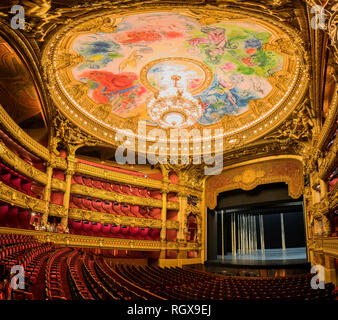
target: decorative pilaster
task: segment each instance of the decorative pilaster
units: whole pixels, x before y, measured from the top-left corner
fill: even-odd
[[[160,259],[165,259],[166,257],[166,242],[167,220],[167,191],[162,191],[162,202],[161,221],[161,232],[160,236],[161,244]]]
[[[71,182],[73,174],[74,176],[75,170],[75,166],[76,162],[74,154],[68,156],[67,162],[66,179],[66,189],[64,194],[63,205],[65,209],[66,215],[66,216],[61,219],[61,224],[64,230],[68,228],[69,205],[70,200]]]
[[[52,179],[53,173],[53,169],[54,167],[52,163],[48,163],[47,166],[46,175],[47,173],[47,183],[44,190],[43,199],[44,200],[49,202],[50,201],[51,191]],[[41,224],[42,226],[46,226],[48,221],[49,211],[49,206],[46,211],[41,217]]]

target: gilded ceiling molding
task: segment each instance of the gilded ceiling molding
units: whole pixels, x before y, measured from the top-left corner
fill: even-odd
[[[276,159],[259,159],[255,162],[247,164],[240,164],[231,168],[225,168],[223,172],[220,175],[211,177],[206,180],[205,195],[206,206],[211,209],[215,208],[217,204],[217,196],[219,193],[236,189],[250,190],[261,184],[284,182],[288,185],[289,195],[293,198],[297,199],[302,195],[304,183],[303,174],[303,166],[301,161],[295,157],[290,157],[280,158],[276,157]]]

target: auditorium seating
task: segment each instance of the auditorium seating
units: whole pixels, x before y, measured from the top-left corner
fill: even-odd
[[[4,203],[0,203],[0,226],[4,227],[8,227],[24,229],[33,229],[33,228],[30,224],[31,215],[30,211]]]
[[[120,203],[107,200],[96,199],[86,196],[77,195],[73,194],[70,200],[70,207],[79,209],[113,214],[133,217],[155,219],[161,219],[161,208],[153,207],[148,207],[137,205],[130,204],[126,203]]]
[[[12,291],[12,299],[17,300],[45,299],[52,300],[138,300],[142,299],[197,300],[298,300],[331,300],[337,298],[337,291],[332,284],[326,284],[325,289],[313,290],[309,284],[313,274],[308,274],[276,278],[261,278],[226,276],[221,276],[191,269],[173,268],[162,268],[154,266],[120,264],[108,265],[106,260],[107,254],[102,254],[94,249],[68,248],[56,246],[51,243],[40,243],[31,236],[8,234],[0,234],[0,276],[14,265],[20,265],[24,267],[25,275],[25,288]]]
[[[4,164],[0,162],[0,180],[7,185],[12,188],[33,197],[38,197],[38,195],[33,192],[32,189],[33,181],[16,172]]]
[[[132,185],[121,183],[111,181],[101,180],[97,178],[86,176],[82,176],[76,173],[72,178],[72,183],[77,184],[84,185],[89,187],[117,193],[142,197],[157,199],[161,200],[162,196],[160,190]],[[173,201],[177,201],[177,199],[173,199]]]
[[[78,220],[70,219],[69,222],[69,229],[71,234],[85,235],[90,236],[106,237],[121,238],[129,239],[152,240],[160,240],[160,229],[156,228],[146,228],[132,227],[120,225],[103,224],[98,222],[94,222]]]

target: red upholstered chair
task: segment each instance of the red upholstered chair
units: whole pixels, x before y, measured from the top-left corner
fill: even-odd
[[[105,212],[110,213],[114,213],[113,209],[112,206],[113,208],[113,203],[110,201],[103,201],[102,204],[102,208]]]
[[[82,178],[84,185],[85,185],[89,187],[92,187],[92,180],[93,179],[84,177]]]
[[[91,230],[95,235],[99,235],[101,232],[101,230],[102,224],[98,222],[91,222]]]
[[[147,228],[139,228],[139,232],[140,236],[145,237],[148,235],[149,229]]]
[[[122,193],[130,195],[132,195],[132,193],[130,187],[131,186],[125,185],[121,185],[121,189]]]
[[[22,191],[21,186],[22,181],[21,178],[13,176],[12,175],[11,182],[11,186],[17,190]]]
[[[160,190],[152,190],[154,191],[149,191],[149,193],[152,198],[159,199],[161,200],[162,198],[162,194],[161,196]]]
[[[26,229],[29,228],[30,216],[30,212],[27,210],[20,210],[18,216],[19,227],[22,228]]]
[[[139,231],[139,227],[130,227],[129,231],[131,236],[135,237],[138,236],[140,229]]]
[[[139,206],[139,211],[142,217],[148,217],[148,208],[143,206],[141,206],[140,208]]]
[[[161,215],[161,208],[149,208],[149,213],[152,218],[159,218]]]
[[[120,228],[120,226],[112,225],[111,224],[110,232],[115,235],[119,234],[121,226]]]
[[[82,196],[78,195],[72,195],[71,200],[74,205],[78,208],[83,209],[84,205],[83,204],[83,200],[84,200]]]
[[[33,196],[35,196],[31,189],[32,188],[32,184],[34,183],[30,182],[27,182],[29,183],[25,183],[21,184],[21,187],[24,192],[28,195]]]
[[[151,198],[151,195],[150,197],[149,192],[147,188],[141,188],[140,187],[139,192],[142,197]]]
[[[74,233],[80,233],[82,230],[82,226],[83,222],[80,220],[73,220],[71,224],[72,229],[76,232]]]
[[[4,204],[1,204],[0,207],[0,225],[5,225],[7,218],[7,213],[9,208],[8,205]]]
[[[120,203],[114,202],[112,207],[114,212],[119,215],[124,215],[122,211],[121,210],[120,205],[121,207]]]
[[[154,239],[159,237],[160,235],[160,229],[155,228],[153,229],[149,229],[149,236]]]
[[[102,206],[102,201],[98,199],[94,200],[92,200],[92,206],[95,210],[99,212],[102,211],[103,211]]]
[[[125,204],[120,205],[121,211],[125,214],[123,215],[129,216],[133,216],[133,215],[130,210],[130,206],[131,205],[127,204],[123,203]]]
[[[109,235],[110,231],[110,225],[108,224],[103,224],[101,229],[101,233],[106,236],[107,235]]]
[[[112,183],[112,185],[111,185],[114,192],[121,193],[122,193],[122,191],[119,184],[116,184]]]
[[[136,196],[142,196],[140,193],[140,192],[139,188],[135,186],[131,186],[130,191],[131,189],[131,193]]]
[[[7,222],[8,226],[15,227],[17,227],[18,223],[18,216],[19,208],[17,207],[10,207],[7,213]]]
[[[112,192],[114,191],[111,186],[111,183],[104,181],[102,181],[102,186],[104,190]]]
[[[98,189],[103,189],[101,181],[97,180],[94,180],[93,178],[92,183],[93,187],[97,188]]]
[[[140,206],[138,205],[130,205],[130,212],[136,217],[141,217],[142,219],[142,216],[140,212]]]
[[[84,234],[87,235],[90,233],[91,229],[91,223],[88,221],[82,221],[82,229]]]
[[[11,174],[7,172],[6,172],[2,174],[1,175],[1,180],[6,184],[10,186],[11,184]]]
[[[92,199],[90,198],[85,198],[84,197],[83,202],[84,209],[91,211],[96,211],[92,206]]]
[[[75,184],[79,184],[84,185],[84,183],[82,177],[83,176],[75,175],[73,177]]]
[[[120,232],[125,236],[129,234],[129,231],[130,227],[128,226],[121,226],[121,231]]]

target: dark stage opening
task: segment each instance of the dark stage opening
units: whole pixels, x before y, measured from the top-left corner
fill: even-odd
[[[305,228],[302,197],[298,199],[289,198],[287,185],[283,183],[261,185],[250,191],[237,190],[221,193],[218,197],[217,208],[208,211],[208,262],[220,263],[230,265],[269,266],[307,264]]]

